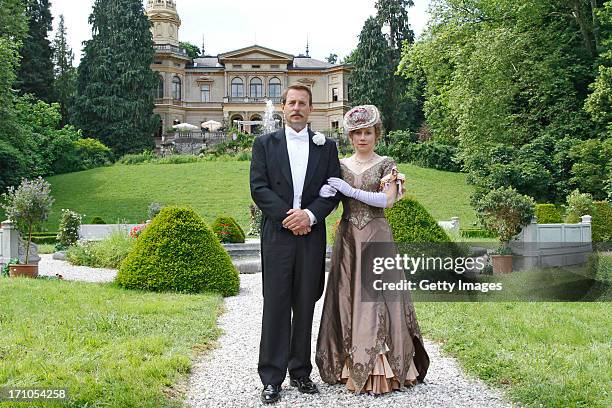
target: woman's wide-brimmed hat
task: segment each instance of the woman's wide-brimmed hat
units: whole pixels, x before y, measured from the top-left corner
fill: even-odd
[[[373,105],[361,105],[353,108],[346,113],[344,117],[344,128],[347,133],[359,129],[371,127],[381,123],[379,110]]]

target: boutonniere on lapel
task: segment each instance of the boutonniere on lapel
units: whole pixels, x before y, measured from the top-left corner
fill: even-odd
[[[321,146],[325,144],[325,142],[326,138],[324,134],[319,132],[315,132],[314,136],[312,138],[313,143],[314,143],[319,146]]]

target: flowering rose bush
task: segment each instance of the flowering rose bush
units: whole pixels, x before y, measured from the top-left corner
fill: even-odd
[[[146,227],[146,225],[138,225],[131,228],[129,236],[135,239],[139,237]]]
[[[57,249],[65,249],[76,244],[79,238],[79,230],[82,222],[83,216],[69,209],[62,209],[62,213],[56,238],[58,242]]]

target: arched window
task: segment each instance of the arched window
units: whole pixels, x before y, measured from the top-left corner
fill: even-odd
[[[159,99],[163,99],[164,97],[164,80],[163,76],[159,75],[158,85],[157,90],[156,98]]]
[[[231,116],[230,121],[230,126],[233,127],[237,128],[242,131],[244,125],[241,123],[237,123],[244,121],[244,119],[242,115],[238,114],[235,114]]]
[[[181,100],[182,94],[182,85],[181,80],[178,76],[174,76],[172,81],[173,87],[173,99],[176,100]]]
[[[269,97],[274,98],[280,98],[281,96],[281,80],[275,77],[269,80]]]
[[[261,79],[256,77],[251,80],[250,85],[250,97],[255,98],[262,98],[263,96],[263,84]]]
[[[250,129],[250,133],[253,134],[257,134],[261,133],[261,124],[251,124]],[[262,120],[261,116],[258,114],[256,114],[251,116],[250,121],[256,121],[261,122]]]
[[[235,98],[244,97],[244,85],[242,79],[238,78],[234,78],[231,82],[231,97]]]

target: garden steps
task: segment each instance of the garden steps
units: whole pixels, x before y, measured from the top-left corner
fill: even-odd
[[[261,272],[260,243],[258,239],[249,239],[247,242],[238,244],[222,244],[230,256],[234,265],[241,274],[252,274]],[[326,270],[329,271],[331,247],[327,246],[326,263]]]

